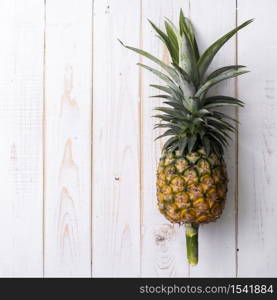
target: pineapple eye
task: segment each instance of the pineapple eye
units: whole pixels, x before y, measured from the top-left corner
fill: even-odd
[[[171,203],[173,200],[173,196],[174,198],[171,187],[169,186],[164,186],[161,189],[162,194],[163,192],[163,201],[165,201]]]
[[[185,183],[183,179],[180,177],[178,176],[174,178],[171,182],[171,187],[174,193],[175,192],[179,192],[183,191],[185,187]]]
[[[168,216],[169,217],[174,220],[179,220],[181,215],[180,213],[180,209],[178,209],[178,207],[174,204],[170,204],[172,205],[168,205],[166,209],[166,213]]]
[[[169,166],[167,167],[166,167],[164,171],[167,181],[169,181],[170,182],[173,178],[174,177],[176,176],[176,170],[174,166]]]
[[[198,159],[200,158],[200,154],[196,152],[194,152],[187,154],[187,155],[186,157],[188,161],[194,164],[195,164]]]
[[[197,164],[197,168],[199,175],[208,174],[209,174],[211,170],[210,169],[210,165],[208,161],[204,159],[200,159]]]
[[[181,173],[189,167],[189,164],[187,160],[183,158],[180,158],[179,160],[178,158],[175,164],[175,166],[178,172]]]
[[[209,156],[208,160],[209,158],[209,161],[213,167],[218,166],[220,165],[220,161],[217,155],[213,153]]]
[[[164,161],[164,165],[167,166],[171,164],[175,161],[175,158],[173,154],[171,153],[167,155]]]
[[[213,172],[213,177],[214,181],[216,184],[220,182],[221,181],[223,176],[222,177],[222,173],[220,167],[218,167],[214,169]]]
[[[200,186],[192,186],[188,188],[189,195],[191,200],[193,201],[197,200],[201,198],[202,200],[203,196],[202,190]]]
[[[198,176],[196,171],[192,169],[190,169],[184,172],[184,179],[189,187],[190,184],[191,185],[198,183]]]
[[[182,209],[191,207],[190,206],[190,202],[188,194],[185,192],[179,192],[181,193],[177,193],[175,197],[175,203],[178,207],[178,208]]]

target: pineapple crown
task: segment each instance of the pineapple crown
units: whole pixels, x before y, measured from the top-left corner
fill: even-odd
[[[233,97],[220,95],[212,96],[207,96],[207,93],[211,87],[224,80],[236,77],[248,72],[243,65],[233,65],[222,67],[208,74],[207,71],[215,55],[225,43],[241,29],[251,23],[253,19],[247,21],[232,30],[217,40],[201,54],[199,52],[194,32],[191,21],[185,17],[182,10],[180,10],[179,25],[177,28],[169,19],[165,19],[165,32],[158,28],[154,23],[149,20],[158,37],[164,44],[168,50],[171,58],[171,64],[167,64],[156,57],[145,51],[125,45],[120,41],[123,46],[144,56],[158,65],[162,71],[140,63],[138,65],[153,73],[163,81],[166,85],[158,85],[154,84],[150,85],[163,93],[150,97],[163,99],[164,106],[155,108],[159,113],[153,117],[160,119],[160,122],[153,128],[166,128],[165,132],[156,138],[169,137],[164,145],[163,150],[168,152],[177,151],[182,155],[193,151],[199,148],[204,148],[207,153],[213,152],[222,155],[225,147],[228,145],[228,139],[231,139],[230,132],[236,132],[235,124],[238,120],[233,119],[226,114],[216,109],[227,105],[228,106],[243,107],[243,101]]]

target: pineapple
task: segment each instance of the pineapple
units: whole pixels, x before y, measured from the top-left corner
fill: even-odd
[[[157,138],[168,137],[162,149],[162,154],[157,171],[157,202],[159,211],[172,223],[184,224],[186,229],[187,257],[190,264],[195,266],[198,262],[198,231],[199,225],[217,220],[222,213],[226,198],[228,180],[226,166],[224,160],[224,148],[228,145],[228,141],[231,137],[231,133],[236,131],[236,120],[231,118],[219,108],[227,106],[242,107],[244,103],[240,100],[231,96],[219,95],[206,95],[210,88],[224,80],[236,77],[248,72],[243,65],[234,65],[222,67],[208,74],[208,69],[215,55],[225,43],[241,29],[249,24],[254,20],[249,20],[229,32],[216,41],[200,55],[191,21],[185,17],[182,10],[180,10],[179,23],[176,27],[170,20],[166,19],[165,24],[165,32],[160,29],[153,23],[149,21],[158,36],[165,45],[170,55],[171,60],[170,64],[166,64],[156,57],[145,51],[125,45],[121,42],[123,46],[144,56],[158,65],[160,70],[140,63],[138,65],[157,75],[165,84],[161,85],[153,84],[152,87],[160,91],[158,95],[151,97],[163,99],[164,106],[155,108],[158,113],[154,116],[160,121],[154,127],[166,130]]]

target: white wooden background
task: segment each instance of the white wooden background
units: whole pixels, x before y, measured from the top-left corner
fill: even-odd
[[[277,70],[276,0],[61,0],[0,0],[0,231],[0,277],[7,277],[140,277],[243,277],[277,277],[277,240],[276,236],[277,204],[276,194],[277,146]],[[246,103],[245,110],[229,111],[241,121],[238,134],[226,155],[231,182],[225,211],[218,222],[200,227],[200,261],[197,267],[190,268],[186,262],[184,228],[170,224],[157,212],[155,194],[155,169],[160,153],[161,143],[153,141],[158,132],[153,132],[153,108],[157,103],[147,98],[154,92],[148,85],[158,80],[134,64],[143,59],[123,48],[118,42],[117,37],[130,45],[143,48],[168,61],[168,56],[148,24],[147,17],[160,25],[165,16],[176,20],[181,7],[194,23],[202,50],[217,38],[244,20],[255,17],[255,22],[243,30],[225,46],[214,62],[213,68],[238,62],[247,65],[252,72],[236,81],[220,85],[220,91],[241,97]]]

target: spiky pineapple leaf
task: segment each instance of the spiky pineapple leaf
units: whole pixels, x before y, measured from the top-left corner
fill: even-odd
[[[179,138],[175,136],[176,137],[172,137],[167,140],[164,145],[162,151],[167,150],[167,148],[171,146],[174,142],[176,142]]]
[[[207,104],[215,103],[215,102],[223,100],[234,100],[232,101],[237,102],[242,104],[245,103],[241,100],[237,98],[230,96],[219,95],[215,95],[215,96],[206,97],[204,103]]]
[[[179,55],[179,62],[178,66],[184,70],[187,74],[191,74],[191,65],[189,53],[187,45],[187,41],[184,35],[182,35],[180,31],[178,29],[173,23],[172,21],[167,18],[166,19],[167,21],[170,25],[175,34],[175,35],[177,38],[179,50],[178,49]],[[177,66],[177,64],[174,65]]]
[[[227,122],[222,121],[215,118],[209,117],[207,117],[208,124],[214,126],[218,129],[222,131],[223,132],[228,131],[235,132],[237,131],[236,128]]]
[[[185,120],[186,116],[186,113],[183,111],[176,111],[175,109],[164,107],[156,107],[155,110],[163,112],[174,117],[182,119],[183,117]]]
[[[151,25],[168,50],[171,57],[171,61],[170,66],[149,53],[139,49],[123,45],[127,48],[140,54],[151,60],[163,69],[161,70],[139,63],[138,65],[153,73],[166,83],[162,85],[151,84],[150,86],[161,91],[160,95],[151,96],[151,98],[158,98],[165,99],[161,102],[166,106],[154,108],[161,113],[152,116],[159,119],[161,121],[153,127],[167,130],[156,138],[169,137],[164,145],[163,150],[172,151],[178,150],[180,154],[191,152],[200,147],[204,147],[206,153],[214,152],[218,154],[223,154],[223,150],[227,145],[232,133],[236,131],[238,121],[223,113],[215,109],[224,106],[230,106],[241,107],[245,104],[241,100],[233,97],[217,95],[210,97],[205,97],[210,88],[221,81],[247,73],[248,71],[241,69],[245,66],[239,65],[224,66],[204,76],[213,58],[222,46],[239,30],[253,21],[251,20],[245,22],[222,37],[209,47],[200,57],[192,25],[189,19],[186,18],[181,9],[179,20],[179,29],[167,18],[164,24],[165,26],[165,32],[158,28],[153,22],[149,21]]]
[[[173,44],[172,46],[172,42],[168,36],[160,29],[150,20],[148,20],[151,25],[155,31],[156,31],[158,35],[164,43],[166,46],[170,54],[172,61],[177,64],[179,63],[179,53],[178,53],[176,48],[174,48]]]
[[[241,29],[243,28],[254,21],[254,19],[250,19],[240,25],[221,37],[221,38],[216,41],[203,53],[199,59],[198,64],[199,71],[200,75],[200,78],[203,78],[204,75],[213,59],[216,54],[225,43]]]
[[[232,70],[237,70],[241,68],[245,68],[247,66],[239,65],[229,65],[231,66],[226,66],[218,69],[214,71],[208,75],[206,81],[207,81],[214,78],[219,75],[227,71]]]
[[[180,11],[179,24],[181,36],[183,35],[185,37],[187,44],[187,49],[188,55],[190,62],[191,68],[190,77],[196,89],[198,88],[200,82],[200,78],[199,71],[197,64],[199,54],[197,45],[191,25],[187,18],[185,18],[182,10]]]
[[[178,148],[180,156],[181,155],[183,155],[188,143],[188,140],[185,136],[183,139],[182,137],[179,141]]]
[[[190,83],[191,79],[189,75],[184,69],[177,65],[173,63],[173,65],[177,73],[180,75],[181,79],[189,83]]]
[[[193,149],[195,145],[197,140],[197,136],[195,135],[194,135],[188,138],[188,151],[191,152],[192,152]]]
[[[154,84],[150,84],[150,87],[152,87],[167,93],[171,95],[172,95],[172,93],[171,89],[165,86],[158,85]]]
[[[168,95],[165,95],[161,94],[159,95],[153,95],[148,97],[151,98],[161,98],[168,99],[172,99],[172,101],[176,100],[172,97]]]
[[[226,119],[230,120],[235,123],[239,124],[240,122],[236,119],[231,117],[224,113],[218,111],[214,111],[211,113],[219,119]]]
[[[178,65],[179,63],[179,47],[178,38],[175,33],[173,29],[167,21],[165,21],[165,26],[168,37],[169,40],[172,48],[174,52],[174,58],[173,62]]]
[[[209,97],[205,98],[205,102],[203,105],[204,108],[209,110],[210,109],[227,106],[240,107],[244,107],[244,102],[236,98],[231,97],[227,96],[212,96],[214,97]]]
[[[183,33],[187,38],[191,46],[195,59],[198,60],[199,58],[199,52],[197,43],[195,37],[192,24],[190,20],[184,16],[183,10],[182,9],[180,10],[179,25],[181,34]]]
[[[177,79],[178,77],[175,70],[171,67],[160,60],[156,57],[145,51],[137,48],[125,45],[122,41],[118,39],[118,40],[124,47],[137,53],[147,58],[157,64],[161,67],[173,78]]]
[[[162,134],[155,138],[155,140],[157,140],[164,137],[169,136],[175,136],[176,134],[176,130],[170,129],[167,130]]]
[[[178,110],[183,110],[184,108],[184,106],[180,104],[175,102],[165,101],[162,103],[165,104],[174,108]]]
[[[141,67],[146,69],[154,74],[167,83],[170,87],[175,88],[175,84],[174,83],[168,76],[161,72],[153,68],[148,66],[141,63],[137,63],[137,65]]]
[[[195,97],[201,97],[202,94],[207,92],[208,90],[209,89],[216,84],[224,80],[236,77],[243,74],[250,72],[246,70],[244,71],[235,71],[231,70],[223,73],[209,80],[202,85],[197,91],[195,95]]]
[[[204,147],[207,154],[208,155],[209,155],[211,150],[211,146],[209,138],[208,138],[204,135],[202,139],[202,142]]]

